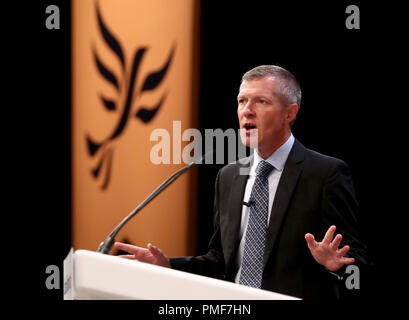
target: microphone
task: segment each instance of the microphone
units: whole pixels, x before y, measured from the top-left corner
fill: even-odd
[[[109,253],[115,241],[115,237],[124,225],[132,218],[144,207],[150,202],[157,196],[181,175],[192,168],[197,166],[203,163],[204,159],[213,154],[215,150],[211,150],[203,154],[201,158],[197,160],[192,162],[186,166],[176,172],[160,185],[140,204],[121,221],[102,243],[98,246],[97,252],[105,254]]]
[[[250,208],[254,203],[253,200],[249,200],[248,202],[242,201],[242,204]]]

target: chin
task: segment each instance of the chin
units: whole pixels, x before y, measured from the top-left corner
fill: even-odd
[[[241,141],[246,147],[248,147],[256,149],[258,148],[259,141],[258,140],[259,138],[258,133],[258,129],[248,130],[244,130],[246,129],[242,128],[238,131],[240,131],[240,135]]]
[[[258,137],[253,137],[243,134],[240,135],[242,144],[248,147],[256,149],[258,148]]]

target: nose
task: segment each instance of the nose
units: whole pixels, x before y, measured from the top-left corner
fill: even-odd
[[[243,116],[247,117],[255,115],[254,108],[253,104],[251,100],[248,100],[245,105],[242,106],[241,111]]]

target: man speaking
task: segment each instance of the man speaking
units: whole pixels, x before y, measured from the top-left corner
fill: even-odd
[[[130,253],[122,257],[231,281],[248,286],[265,289],[306,299],[340,299],[340,293],[345,286],[342,280],[347,265],[354,264],[360,268],[369,264],[366,247],[360,239],[356,217],[358,207],[348,166],[341,160],[320,154],[306,148],[292,135],[291,128],[297,115],[301,100],[301,89],[295,77],[285,69],[272,65],[263,65],[255,68],[244,74],[237,99],[242,142],[247,146],[254,145],[253,132],[257,132],[257,148],[252,156],[225,166],[220,170],[216,178],[214,208],[214,233],[210,240],[207,253],[202,256],[169,258],[159,249],[150,244],[145,248],[115,242],[116,248]]]

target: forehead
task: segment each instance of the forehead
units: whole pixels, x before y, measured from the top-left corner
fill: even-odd
[[[274,95],[275,90],[277,83],[277,82],[276,78],[272,77],[264,77],[264,78],[245,81],[242,82],[239,89],[239,96],[242,95],[254,95],[258,94],[263,95]]]

